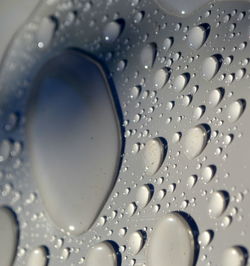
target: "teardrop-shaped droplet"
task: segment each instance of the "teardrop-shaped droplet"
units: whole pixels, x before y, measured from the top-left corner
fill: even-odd
[[[148,141],[147,141],[143,150],[143,159],[146,170],[146,174],[151,176],[157,172],[161,166],[163,162],[163,160],[165,156],[165,149],[164,144],[161,138],[155,138]]]
[[[191,29],[188,34],[188,42],[190,47],[197,50],[198,49],[203,45],[206,40],[208,36],[208,29],[203,26],[204,25],[198,25],[200,26],[196,26]]]
[[[186,221],[180,214],[176,213],[169,213],[162,218],[156,225],[152,233],[151,238],[148,245],[147,260],[147,266],[192,266],[194,261],[194,239],[192,231],[189,225]]]
[[[120,19],[119,20],[113,21],[108,23],[104,28],[103,34],[104,36],[105,41],[113,43],[120,35],[121,34],[124,27],[124,20]]]
[[[141,62],[143,66],[145,69],[149,69],[153,66],[156,56],[157,51],[157,47],[155,43],[151,43],[149,44],[148,44],[142,49],[141,54]]]
[[[118,266],[117,257],[116,253],[113,247],[109,242],[105,241],[104,241],[89,249],[89,250],[86,257],[86,266]]]
[[[157,89],[160,89],[165,85],[169,78],[170,74],[170,73],[167,68],[163,68],[156,71],[156,72],[154,76],[154,84]]]
[[[48,262],[48,249],[44,246],[40,246],[42,247],[38,247],[33,250],[32,251],[29,255],[27,262],[27,266],[47,266]]]
[[[57,27],[57,22],[55,18],[50,17],[46,17],[42,19],[39,25],[37,35],[37,44],[39,48],[43,48],[48,47],[52,40]]]
[[[229,247],[231,248],[227,248],[222,254],[221,262],[221,266],[245,266],[246,264],[246,257],[245,259],[244,253],[240,247]]]
[[[202,75],[206,80],[210,80],[215,76],[218,71],[220,66],[220,62],[217,56],[210,56],[212,57],[207,57],[204,61],[202,65]]]
[[[136,193],[136,201],[137,205],[141,208],[144,208],[148,204],[152,197],[152,191],[149,185],[144,185],[140,187],[139,187]]]
[[[196,157],[203,151],[207,144],[208,138],[208,131],[205,127],[204,125],[197,125],[196,127],[189,129],[183,139],[184,143],[183,144],[184,149],[184,153],[188,159],[192,159]]]
[[[213,192],[208,203],[208,210],[209,214],[212,218],[216,218],[222,215],[225,210],[227,206],[227,199],[225,193],[222,191],[215,191],[217,192]]]
[[[227,115],[228,121],[232,123],[237,121],[241,116],[242,115],[245,108],[246,102],[245,100],[241,99],[238,100],[230,104],[228,108]]]
[[[178,75],[175,79],[173,83],[173,85],[174,89],[178,91],[179,92],[183,90],[184,90],[184,89],[186,86],[189,80],[189,75],[187,73],[183,73],[185,74]]]

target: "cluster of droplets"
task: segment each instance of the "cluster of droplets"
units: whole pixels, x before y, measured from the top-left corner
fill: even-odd
[[[2,239],[9,239],[6,253],[1,254],[6,260],[4,265],[11,265],[17,253],[17,262],[42,266],[59,261],[71,265],[74,261],[87,266],[147,265],[151,266],[176,265],[213,265],[218,263],[223,266],[243,266],[247,264],[247,239],[249,235],[246,228],[240,229],[242,224],[248,225],[250,219],[244,216],[248,194],[246,175],[239,179],[246,185],[239,186],[232,168],[241,167],[237,157],[237,145],[241,143],[247,127],[246,112],[248,102],[247,85],[249,81],[247,52],[249,33],[245,27],[248,22],[248,4],[242,5],[243,11],[234,9],[235,3],[230,4],[228,8],[223,3],[209,5],[194,13],[192,17],[179,19],[166,16],[151,0],[147,7],[138,0],[118,3],[125,9],[116,10],[118,4],[111,0],[104,5],[90,1],[47,1],[46,5],[55,9],[54,14],[39,15],[27,28],[26,42],[32,41],[32,45],[26,48],[28,54],[35,53],[33,65],[58,50],[76,46],[85,50],[107,64],[121,104],[125,145],[120,171],[112,193],[91,228],[81,236],[73,237],[65,229],[57,230],[44,213],[38,190],[22,195],[22,189],[30,185],[30,166],[22,164],[22,160],[30,161],[25,149],[25,114],[23,120],[18,111],[10,112],[3,127],[4,132],[0,147],[0,158],[4,171],[0,173],[2,199],[0,213],[4,233]],[[23,114],[27,101],[25,91],[17,94],[24,101],[19,110]],[[219,241],[226,234],[233,236],[220,247]],[[27,235],[30,231],[32,238],[42,238],[43,242],[31,241]],[[21,175],[27,176],[21,182],[16,180]],[[143,27],[151,29],[145,33]],[[233,235],[239,229],[239,236]],[[230,232],[231,224],[235,226]]]

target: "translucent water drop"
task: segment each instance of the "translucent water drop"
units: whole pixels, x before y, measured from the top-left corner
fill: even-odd
[[[13,265],[16,253],[18,240],[18,225],[14,213],[9,209],[1,206],[0,211],[0,251],[1,265],[6,266],[8,266]]]
[[[5,161],[9,158],[11,151],[11,146],[12,146],[10,141],[6,139],[4,141],[3,139],[0,143],[0,162],[4,162]]]
[[[173,38],[171,37],[167,38],[163,41],[163,49],[167,51],[170,49],[173,44]]]
[[[209,214],[212,218],[216,218],[222,215],[225,210],[227,206],[227,202],[226,197],[224,192],[220,191],[215,191],[217,192],[213,192],[209,200],[208,205],[208,210]]]
[[[221,222],[221,227],[225,228],[229,226],[230,225],[232,221],[232,217],[230,216],[227,216],[223,217],[223,218]]]
[[[243,252],[241,248],[239,247],[231,247],[229,248],[228,248],[223,252],[221,260],[221,266],[245,266],[246,264],[246,260]]]
[[[212,57],[207,57],[204,61],[202,65],[202,75],[206,80],[210,80],[215,76],[219,69],[220,65],[220,63],[217,57],[215,56],[210,56]]]
[[[50,17],[46,17],[42,19],[39,25],[37,35],[37,43],[39,48],[45,48],[49,46],[54,36],[57,26],[57,22],[55,18]]]
[[[187,39],[190,47],[197,50],[198,49],[203,45],[207,38],[207,33],[205,27],[204,28],[201,24],[200,26],[196,26],[192,28],[189,32],[188,37]]]
[[[146,142],[143,152],[143,159],[146,170],[146,174],[150,176],[153,175],[158,171],[162,164],[165,156],[165,152],[164,143],[163,143],[161,138],[156,138],[154,139],[150,139],[150,140]]]
[[[203,106],[196,107],[194,110],[193,114],[193,118],[196,120],[200,119],[203,115],[205,111],[205,106],[201,105]]]
[[[136,202],[139,207],[142,208],[146,207],[149,202],[150,201],[152,197],[152,193],[151,189],[149,185],[144,185],[140,187],[139,187],[136,193]]]
[[[31,98],[27,123],[28,144],[33,171],[44,203],[53,221],[67,232],[79,234],[87,230],[97,217],[113,186],[117,173],[120,155],[120,135],[119,126],[109,87],[108,87],[99,65],[94,64],[92,60],[77,52],[65,51],[47,63],[38,75],[38,79],[34,83],[34,92]],[[105,107],[100,104],[100,98]],[[92,165],[97,163],[98,167]],[[51,145],[52,149],[48,149]]]
[[[141,63],[145,69],[149,69],[153,66],[156,56],[157,51],[157,47],[155,43],[151,43],[147,45],[142,49],[140,57],[141,61]]]
[[[185,95],[182,100],[182,105],[186,107],[189,106],[192,100],[192,96],[190,95]]]
[[[130,252],[134,255],[138,254],[142,248],[144,244],[144,239],[142,234],[141,231],[138,231],[131,233],[128,239],[128,248]]]
[[[189,80],[188,74],[184,73],[185,74],[178,75],[174,81],[173,84],[174,89],[180,92],[181,91],[185,88]]]
[[[229,134],[225,136],[224,139],[224,143],[222,144],[228,145],[232,142],[233,138],[233,135]]]
[[[134,23],[140,23],[142,20],[144,16],[144,13],[142,12],[137,12],[134,17]]]
[[[198,242],[201,247],[204,248],[209,245],[212,240],[212,235],[210,231],[204,231],[199,235],[198,240]]]
[[[148,245],[147,260],[147,266],[164,266],[168,265],[175,266],[192,266],[194,261],[194,238],[191,229],[189,225],[183,217],[177,213],[171,213],[164,216],[156,225],[152,233],[150,241]]]
[[[177,132],[173,134],[172,141],[174,143],[178,143],[180,141],[181,137],[181,133],[179,132]]]
[[[140,86],[135,86],[131,88],[130,91],[130,98],[133,99],[137,99],[139,95],[141,90]]]
[[[216,167],[214,165],[210,165],[205,167],[202,169],[201,175],[204,182],[207,183],[211,181],[214,176],[216,171]]]
[[[170,74],[167,68],[164,68],[157,70],[154,76],[154,84],[157,89],[160,89],[165,85],[169,78]]]
[[[103,31],[103,34],[105,41],[110,42],[114,42],[120,35],[123,29],[124,25],[124,21],[120,19],[120,20],[109,22],[105,27]]]
[[[208,138],[208,134],[206,129],[203,124],[202,126],[201,124],[196,126],[195,127],[188,130],[183,139],[184,154],[185,154],[188,159],[193,159],[199,155],[203,151],[207,144]]]
[[[113,247],[108,241],[104,241],[89,249],[89,250],[86,257],[86,266],[118,266],[117,256],[115,251]]]
[[[196,175],[192,175],[188,177],[187,182],[187,186],[189,189],[194,188],[192,187],[196,184],[197,180],[197,176]]]
[[[228,121],[232,123],[237,121],[240,118],[244,111],[246,103],[245,100],[241,99],[238,100],[230,104],[227,111],[227,115]]]
[[[35,266],[33,265],[40,266],[47,266],[48,262],[48,249],[46,247],[42,246],[35,249],[29,254],[27,262],[27,266]]]
[[[220,103],[223,97],[223,92],[222,88],[219,88],[212,90],[209,95],[208,102],[210,106],[215,107]]]
[[[134,203],[130,203],[127,208],[125,212],[129,217],[133,216],[137,208],[136,204]]]

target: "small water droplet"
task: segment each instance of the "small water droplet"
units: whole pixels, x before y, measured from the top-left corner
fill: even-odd
[[[206,247],[211,243],[212,239],[212,232],[208,230],[207,231],[203,231],[202,234],[201,232],[198,238],[198,242],[201,247],[204,248]]]
[[[212,90],[209,95],[208,102],[210,106],[215,107],[220,103],[223,97],[224,91],[222,88],[219,88]]]
[[[211,181],[214,176],[216,171],[216,167],[214,165],[210,165],[205,167],[202,169],[201,175],[204,182],[207,183]]]
[[[206,40],[208,36],[208,26],[206,27],[203,25],[198,25],[200,26],[196,26],[191,29],[188,34],[188,38],[187,39],[190,47],[197,50],[198,49],[203,45]]]
[[[227,111],[227,115],[228,121],[232,123],[237,121],[240,118],[244,111],[246,105],[246,101],[242,99],[240,99],[230,104]]]
[[[153,66],[155,59],[157,51],[157,47],[155,43],[151,43],[149,44],[148,44],[142,49],[141,54],[141,62],[143,66],[145,69],[149,69]]]
[[[152,190],[149,185],[144,185],[140,187],[139,187],[136,194],[136,204],[141,208],[142,208],[146,207],[150,200],[151,200],[152,196]]]
[[[189,80],[189,75],[188,73],[184,73],[182,74],[177,76],[173,83],[173,85],[174,89],[178,91],[179,92],[183,90],[186,86]]]
[[[33,265],[40,266],[47,266],[48,262],[48,251],[47,247],[43,246],[41,246],[36,248],[29,254],[27,262],[27,266],[35,266]]]
[[[54,36],[57,26],[57,20],[53,17],[43,17],[41,21],[38,28],[37,37],[37,44],[39,48],[45,48],[49,46]]]
[[[216,57],[214,54],[214,56],[208,57],[205,59],[202,65],[202,75],[206,80],[210,80],[215,76],[219,69],[220,65],[220,60],[217,55]]]
[[[156,72],[154,76],[154,84],[157,89],[160,89],[165,85],[169,78],[170,74],[169,70],[167,68],[163,68],[156,71]]]
[[[105,27],[103,31],[103,34],[105,41],[112,43],[113,42],[119,37],[124,27],[124,20],[120,19],[119,20],[113,21],[108,23]]]

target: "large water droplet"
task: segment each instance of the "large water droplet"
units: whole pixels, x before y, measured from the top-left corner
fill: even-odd
[[[162,164],[165,156],[165,149],[164,145],[163,140],[162,138],[157,138],[153,139],[150,139],[150,140],[146,142],[143,152],[143,159],[146,170],[146,174],[151,176],[152,175],[156,173],[158,171]]]
[[[102,74],[100,67],[87,57],[72,51],[67,51],[53,59],[43,68],[34,84],[34,94],[31,98],[27,127],[31,161],[35,177],[43,200],[49,214],[56,224],[60,227],[75,234],[79,234],[87,230],[95,220],[107,198],[114,184],[120,157],[120,132],[114,107],[109,88]]]
[[[231,122],[232,123],[237,121],[241,116],[245,108],[246,104],[245,100],[241,99],[238,100],[230,104],[227,111],[228,111],[227,117],[229,122]]]
[[[205,25],[194,26],[189,32],[188,37],[188,42],[190,47],[194,49],[198,49],[203,45],[206,40],[208,36],[208,25],[206,28]]]
[[[120,35],[124,27],[124,20],[120,19],[111,22],[106,25],[103,32],[104,37],[105,41],[110,42],[114,42]]]
[[[30,254],[27,261],[27,266],[47,266],[48,262],[48,249],[46,247],[42,246],[33,250]]]
[[[215,191],[217,192],[213,192],[208,203],[208,210],[209,214],[212,218],[216,218],[222,215],[225,210],[227,206],[227,200],[225,192],[221,191]]]
[[[177,213],[170,213],[163,217],[158,223],[155,227],[153,232],[148,246],[147,263],[148,266],[192,266],[194,261],[194,238],[191,229],[189,225],[183,217]]]
[[[221,262],[221,266],[245,266],[246,264],[246,260],[243,252],[241,248],[239,247],[231,247],[229,248],[228,248],[223,252]]]
[[[217,55],[216,57],[214,54],[214,56],[208,57],[205,59],[202,65],[202,75],[206,80],[210,80],[215,76],[219,69],[220,65],[220,60]]]
[[[207,144],[208,138],[208,131],[205,127],[205,126],[201,124],[199,125],[198,125],[193,128],[189,129],[183,139],[184,143],[183,144],[184,149],[184,153],[188,159],[192,159],[196,157],[203,151]]]
[[[14,260],[16,252],[18,239],[18,227],[16,218],[12,211],[7,208],[1,206],[0,211],[0,255],[1,265],[4,266],[8,266],[13,265]]]
[[[86,266],[117,266],[117,258],[116,253],[113,247],[109,242],[105,241],[104,241],[91,248],[90,249],[87,254],[86,259]]]
[[[150,43],[143,48],[141,52],[141,62],[144,68],[149,69],[153,66],[155,60],[157,49],[157,47],[155,43]]]

